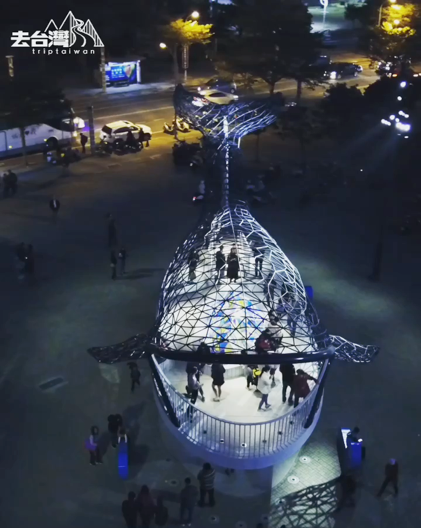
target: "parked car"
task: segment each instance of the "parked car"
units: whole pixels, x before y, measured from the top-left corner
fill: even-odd
[[[202,86],[197,89],[200,94],[202,91],[213,89],[214,90],[219,90],[223,92],[234,94],[237,90],[237,86],[234,81],[226,78],[213,77]]]
[[[136,138],[141,128],[145,134],[145,140],[150,140],[152,137],[152,132],[151,128],[143,124],[135,124],[129,121],[120,120],[120,121],[113,122],[105,125],[101,130],[100,136],[101,140],[108,142],[113,142],[117,139],[126,139],[127,133],[131,130]]]
[[[220,91],[212,89],[207,89],[209,90],[204,90],[200,92],[201,97],[206,100],[212,103],[224,105],[229,104],[234,102],[238,99],[238,95],[233,94]]]
[[[329,67],[329,78],[332,80],[336,80],[345,78],[350,77],[357,77],[359,73],[361,73],[363,69],[360,65],[354,63],[340,62],[335,63],[331,63]]]

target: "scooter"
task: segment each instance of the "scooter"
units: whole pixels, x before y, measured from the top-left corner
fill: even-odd
[[[170,134],[174,134],[176,130],[183,133],[186,133],[190,131],[190,127],[189,123],[181,118],[175,118],[171,124],[166,123],[165,121],[163,128],[164,133]]]

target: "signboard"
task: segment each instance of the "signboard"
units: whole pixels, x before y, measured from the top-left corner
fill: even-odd
[[[140,61],[129,61],[131,62],[116,63],[112,62],[105,64],[105,70],[106,80],[107,84],[122,83],[132,84],[133,83],[140,83]]]

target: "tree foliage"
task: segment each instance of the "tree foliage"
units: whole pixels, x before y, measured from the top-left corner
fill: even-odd
[[[309,64],[317,55],[317,37],[311,33],[311,17],[305,5],[299,0],[261,0],[251,3],[244,0],[236,0],[236,14],[238,22],[238,29],[225,48],[225,53],[219,55],[218,59],[224,63],[234,73],[246,73],[258,77],[268,84],[271,94],[274,90],[274,84],[284,78],[299,78],[303,80],[307,79],[308,74],[304,74],[303,66]]]

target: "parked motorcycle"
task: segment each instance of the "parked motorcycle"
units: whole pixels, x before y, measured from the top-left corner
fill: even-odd
[[[173,120],[171,124],[165,122],[163,128],[164,133],[171,134],[171,135],[175,133],[175,131],[186,133],[190,131],[190,127],[189,123],[185,120],[181,118],[177,118]]]

